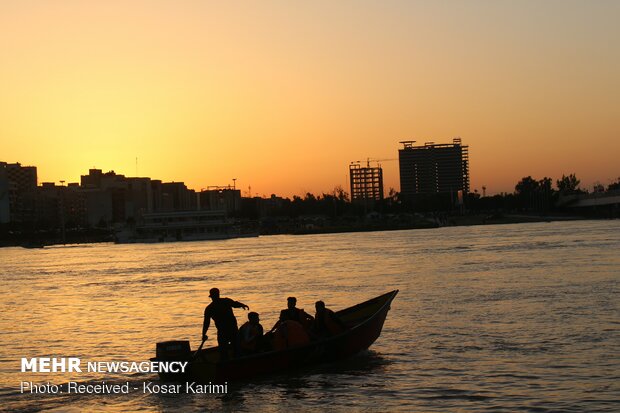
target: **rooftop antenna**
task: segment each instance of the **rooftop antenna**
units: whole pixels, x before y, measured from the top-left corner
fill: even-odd
[[[136,177],[140,176],[138,174],[138,157],[136,157],[135,160],[136,176]]]

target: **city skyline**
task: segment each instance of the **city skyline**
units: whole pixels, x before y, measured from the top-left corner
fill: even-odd
[[[35,3],[9,2],[0,5],[0,134],[3,161],[38,166],[39,181],[76,182],[87,169],[113,170],[128,176],[150,176],[167,181],[182,181],[195,190],[211,185],[235,185],[245,193],[251,185],[253,194],[288,196],[327,192],[339,185],[348,190],[348,164],[357,160],[397,158],[400,140],[448,142],[459,135],[470,147],[471,191],[485,187],[487,194],[513,191],[515,183],[524,176],[557,178],[574,172],[587,190],[596,182],[606,185],[618,177],[620,98],[620,64],[619,29],[614,21],[620,10],[618,2],[548,2],[440,4],[419,2],[286,4],[280,3],[210,5],[189,1],[171,4],[144,1],[95,4],[44,1]],[[385,190],[399,189],[398,161],[383,162]]]

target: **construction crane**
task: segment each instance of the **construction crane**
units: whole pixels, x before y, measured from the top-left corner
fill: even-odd
[[[378,162],[376,163],[383,162],[394,161],[398,161],[398,158],[387,158],[379,159],[367,158],[367,165],[368,169],[370,166],[370,162]]]
[[[367,158],[367,168],[370,168],[370,163],[373,162],[377,162],[379,167],[380,166],[379,162],[395,161],[397,161],[400,159],[396,158],[383,158],[381,159]],[[360,168],[362,162],[358,160],[359,161],[354,161],[350,162],[350,165],[356,165]]]

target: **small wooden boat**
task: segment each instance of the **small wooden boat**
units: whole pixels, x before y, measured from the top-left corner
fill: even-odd
[[[391,303],[399,291],[395,290],[351,307],[336,312],[337,316],[347,325],[348,329],[337,335],[311,341],[306,344],[276,351],[272,350],[220,361],[220,355],[217,347],[202,349],[194,353],[190,350],[189,341],[170,341],[157,344],[157,356],[151,361],[189,361],[185,373],[160,373],[160,379],[165,380],[221,383],[245,379],[265,374],[344,359],[370,347],[380,335]]]

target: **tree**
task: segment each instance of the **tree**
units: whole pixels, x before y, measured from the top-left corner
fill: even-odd
[[[350,202],[349,194],[342,188],[343,187],[339,185],[333,188],[332,195],[340,201],[346,202]]]
[[[526,197],[530,196],[538,189],[539,185],[539,181],[535,180],[531,176],[527,176],[522,178],[515,187],[516,194],[521,197]]]
[[[537,182],[540,184],[538,185],[541,190],[549,192],[552,191],[552,179],[548,177],[544,177],[544,178]]]
[[[388,197],[392,203],[397,203],[399,200],[400,193],[399,193],[392,187],[389,188]]]
[[[580,192],[579,187],[580,181],[573,173],[568,176],[563,175],[561,179],[557,180],[556,183],[558,189],[560,193],[565,194],[569,194],[573,193]]]
[[[618,190],[620,190],[620,177],[618,177],[616,181],[617,182],[611,183],[613,184],[608,185],[607,191]]]
[[[548,177],[538,180],[535,179],[528,175],[520,180],[515,187],[516,194],[519,205],[523,208],[529,208],[543,212],[547,211],[550,207],[553,193],[552,186],[552,179]]]
[[[549,210],[551,206],[552,202],[553,194],[552,183],[552,179],[548,177],[545,177],[538,182],[537,194],[538,206],[541,212],[545,212]]]
[[[522,208],[528,209],[534,207],[534,196],[539,186],[539,182],[531,177],[532,176],[523,177],[516,185],[515,188],[516,196],[518,201],[518,205]]]

